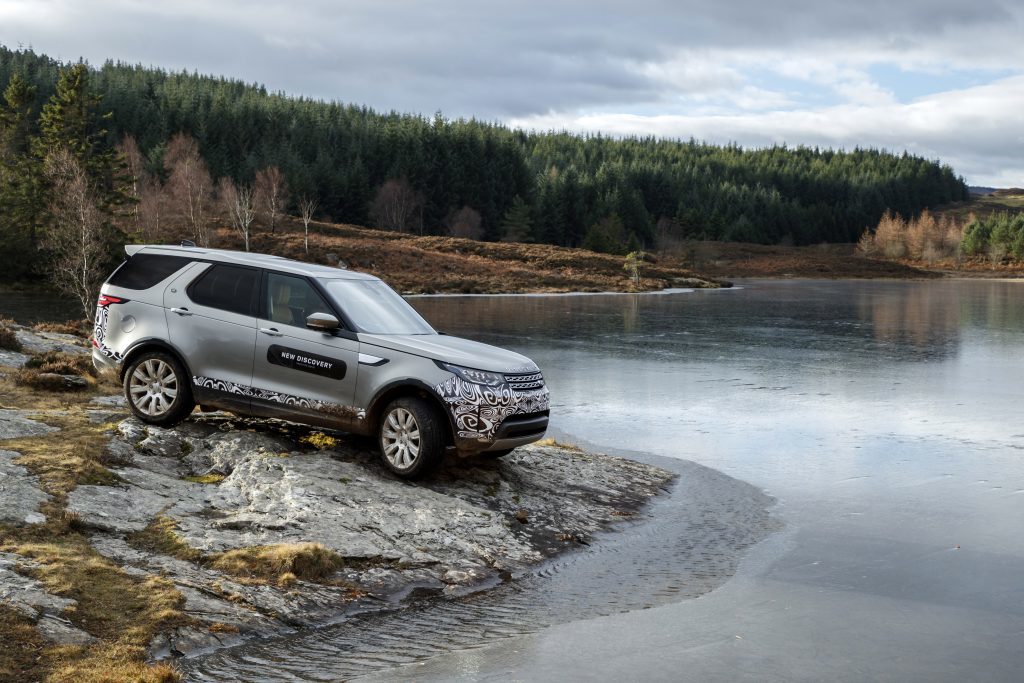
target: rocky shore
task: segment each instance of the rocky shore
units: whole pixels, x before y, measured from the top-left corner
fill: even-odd
[[[71,680],[77,664],[131,641],[143,661],[166,660],[339,621],[370,611],[401,608],[404,600],[432,596],[441,601],[504,583],[543,559],[583,544],[596,532],[623,523],[670,484],[673,475],[658,468],[547,442],[520,449],[503,459],[451,459],[436,477],[414,485],[395,478],[380,466],[369,442],[271,420],[242,419],[222,413],[198,414],[174,429],[150,428],[130,417],[111,387],[71,400],[72,392],[30,394],[32,406],[11,405],[19,395],[6,375],[0,421],[0,629],[32,626],[34,633],[19,632],[44,661],[59,650],[55,663],[22,677],[28,679],[62,668]],[[124,584],[145,603],[147,586],[167,609],[140,621],[139,634],[125,640],[105,619],[95,601],[95,580]],[[10,370],[60,343],[62,353],[84,353],[72,340],[18,330],[27,341],[45,346],[0,359]],[[72,562],[96,562],[98,578],[83,578]],[[70,450],[62,460],[50,458],[42,444]],[[53,474],[60,468],[74,469],[72,480]],[[19,672],[4,669],[0,658],[0,679]],[[77,653],[67,665],[67,647]]]

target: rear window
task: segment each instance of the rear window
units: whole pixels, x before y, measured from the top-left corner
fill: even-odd
[[[186,257],[152,254],[136,254],[123,263],[109,279],[108,284],[119,287],[136,290],[142,290],[152,287],[189,264],[192,260]]]
[[[254,315],[259,278],[258,269],[227,265],[214,265],[202,274],[188,289],[189,298],[197,304],[244,315]]]

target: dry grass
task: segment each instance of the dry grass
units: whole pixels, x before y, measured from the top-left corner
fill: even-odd
[[[138,578],[125,573],[120,567],[97,553],[81,533],[81,520],[64,508],[67,494],[78,484],[111,484],[119,480],[102,465],[110,425],[90,425],[83,407],[89,398],[70,394],[46,395],[29,391],[4,378],[0,383],[0,403],[4,406],[35,409],[46,423],[61,427],[61,431],[38,437],[2,441],[0,447],[23,454],[15,460],[40,478],[41,488],[53,497],[41,507],[47,522],[26,528],[0,527],[0,550],[29,557],[40,565],[27,572],[54,594],[74,599],[79,603],[64,615],[78,627],[99,639],[90,646],[58,646],[42,641],[33,625],[0,608],[0,680],[25,681],[150,681],[160,683],[180,680],[179,672],[166,664],[151,666],[145,663],[145,649],[156,632],[191,622],[182,612],[183,598],[170,581],[158,577]]]
[[[30,675],[16,675],[12,680],[43,679],[57,681],[109,680],[176,681],[179,677],[176,671],[164,665],[150,666],[145,663],[145,649],[155,634],[171,627],[191,623],[181,610],[185,600],[171,582],[159,577],[136,578],[94,551],[84,535],[49,523],[41,527],[22,529],[0,529],[0,549],[22,555],[39,563],[38,567],[26,571],[51,593],[76,600],[78,604],[63,614],[77,627],[98,638],[96,643],[86,646],[58,646],[40,641],[36,630],[27,628],[25,623],[0,615],[0,640],[5,648],[32,653],[35,663]]]
[[[546,438],[536,442],[534,445],[546,447],[556,447],[565,450],[577,452],[583,452],[583,449],[575,445],[559,442],[552,438]]]
[[[98,374],[92,362],[91,356],[87,354],[72,354],[56,351],[52,351],[41,354],[34,355],[26,362],[25,367],[43,372],[94,377]]]
[[[22,346],[16,335],[15,331],[9,326],[10,320],[4,319],[0,319],[0,349],[4,349],[14,351],[22,351]]]
[[[172,519],[161,514],[155,518],[146,529],[130,534],[126,540],[135,547],[150,552],[164,555],[192,562],[200,562],[203,558],[203,554],[198,550],[187,545],[177,534],[177,523]]]
[[[71,354],[55,351],[45,353],[33,355],[20,370],[14,373],[14,379],[17,384],[31,389],[52,392],[78,392],[91,390],[102,383],[113,389],[114,385],[97,378],[97,373],[88,354]],[[82,386],[68,384],[60,375],[68,375],[85,379],[86,384]]]
[[[34,681],[42,679],[46,671],[41,659],[46,643],[33,624],[25,617],[8,605],[0,602],[0,681]]]
[[[548,245],[513,243],[490,243],[461,238],[416,236],[343,225],[317,223],[312,226],[310,253],[304,251],[300,222],[287,221],[276,235],[259,233],[253,237],[252,250],[308,261],[334,264],[327,254],[339,255],[349,267],[379,276],[400,291],[408,293],[476,293],[658,290],[670,286],[675,279],[701,277],[677,263],[644,264],[639,285],[635,286],[622,269],[623,257]],[[217,233],[218,247],[239,248],[239,238],[227,229]]]
[[[322,581],[329,578],[334,572],[345,566],[344,558],[317,543],[300,543],[252,547],[233,550],[222,553],[211,558],[211,564],[214,568],[244,580],[257,582],[288,583],[298,578],[309,581]]]
[[[33,325],[33,330],[39,332],[44,332],[65,334],[72,335],[85,339],[92,333],[92,323],[87,320],[69,320],[64,322],[43,322]]]

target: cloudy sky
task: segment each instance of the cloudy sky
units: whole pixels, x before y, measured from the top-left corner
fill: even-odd
[[[366,104],[378,109],[481,118],[529,128],[667,136],[757,146],[779,142],[839,147],[870,146],[909,151],[949,163],[972,184],[1024,187],[1024,3],[1020,0],[719,0],[705,3],[676,0],[486,2],[482,0],[297,0],[285,1],[0,0],[0,45],[30,47],[62,59],[119,60],[237,77],[292,94]]]

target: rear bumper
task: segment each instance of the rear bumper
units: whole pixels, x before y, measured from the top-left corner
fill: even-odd
[[[111,375],[118,376],[122,365],[117,361],[104,354],[94,340],[92,351],[92,362],[97,371],[102,375]]]

